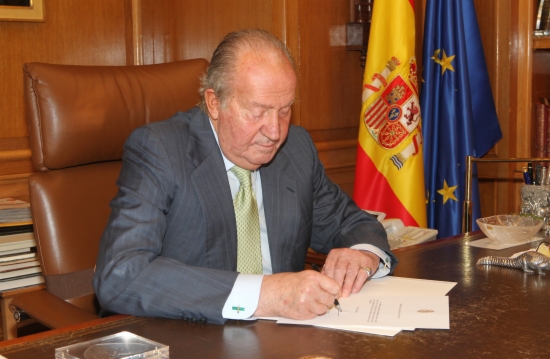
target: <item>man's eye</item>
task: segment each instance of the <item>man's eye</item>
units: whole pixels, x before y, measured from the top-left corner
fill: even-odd
[[[265,111],[254,111],[253,114],[254,117],[257,118],[261,118],[265,113]]]
[[[287,116],[290,112],[290,108],[286,109],[284,109],[279,111],[279,115],[282,117]]]

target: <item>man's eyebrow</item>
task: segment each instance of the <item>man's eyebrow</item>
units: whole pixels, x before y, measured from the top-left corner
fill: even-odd
[[[252,105],[253,106],[260,107],[266,109],[270,109],[271,107],[257,102],[253,102]],[[284,108],[292,106],[295,101],[294,98],[291,102],[284,106],[281,107]]]
[[[266,105],[260,103],[254,102],[251,104],[256,107],[261,107],[267,109],[271,108],[270,107]]]

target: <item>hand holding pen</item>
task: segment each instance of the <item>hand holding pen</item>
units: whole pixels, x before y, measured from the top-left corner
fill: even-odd
[[[342,312],[342,309],[340,305],[338,300],[336,299],[334,299],[334,303],[335,309],[336,307],[339,312]],[[321,273],[321,271],[319,267],[314,263],[312,263],[311,266],[314,270],[320,273]]]
[[[320,315],[324,315],[334,304],[334,298],[337,298],[340,292],[340,285],[333,279],[326,275],[322,275],[311,270],[303,270],[299,272],[286,272],[263,276],[260,293],[260,298],[254,316],[259,317],[281,317],[302,320],[312,319]]]

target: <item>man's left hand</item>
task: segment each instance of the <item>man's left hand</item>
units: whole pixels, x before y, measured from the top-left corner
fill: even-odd
[[[376,255],[372,253],[353,249],[343,248],[338,248],[330,251],[323,268],[322,273],[334,279],[340,285],[341,291],[341,297],[347,297],[352,293],[358,293],[368,278],[367,271],[362,268],[369,268],[372,276],[379,267],[380,258]]]

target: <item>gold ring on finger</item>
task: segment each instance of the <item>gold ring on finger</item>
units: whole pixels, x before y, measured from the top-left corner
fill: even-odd
[[[366,272],[367,276],[367,277],[371,277],[372,273],[372,271],[370,267],[361,267],[361,270],[364,270]]]

